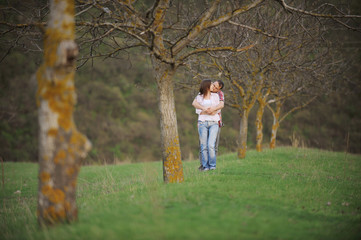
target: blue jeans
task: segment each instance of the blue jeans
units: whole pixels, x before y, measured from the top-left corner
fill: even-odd
[[[202,166],[205,168],[216,167],[216,158],[215,145],[218,132],[219,129],[218,122],[214,121],[206,121],[200,122],[199,120],[198,125],[199,139],[200,143],[200,147],[202,162]]]

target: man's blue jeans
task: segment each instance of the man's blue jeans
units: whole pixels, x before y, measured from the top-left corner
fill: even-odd
[[[200,148],[202,160],[202,166],[205,168],[211,168],[216,167],[216,158],[215,145],[218,132],[219,128],[218,123],[217,121],[206,121],[200,122],[199,120],[198,125],[199,138],[200,144]]]

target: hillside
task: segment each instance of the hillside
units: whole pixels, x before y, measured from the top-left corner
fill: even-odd
[[[164,184],[162,180],[162,162],[108,165],[83,166],[78,181],[78,191],[79,221],[73,224],[56,227],[40,231],[36,221],[37,173],[37,165],[32,163],[4,163],[5,185],[1,192],[0,239],[230,239],[361,239],[361,211],[361,156],[315,149],[282,147],[274,150],[267,150],[261,153],[251,150],[245,159],[239,160],[234,153],[220,156],[217,161],[217,167],[215,171],[205,173],[197,171],[198,160],[184,162],[185,182],[181,184]]]

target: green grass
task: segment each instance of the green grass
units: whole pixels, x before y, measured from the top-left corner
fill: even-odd
[[[184,162],[185,183],[179,184],[163,184],[162,179],[162,169],[161,162],[131,164],[125,165],[87,166],[82,168],[78,181],[78,191],[79,221],[72,224],[66,224],[42,230],[38,228],[36,220],[37,176],[37,165],[26,163],[5,163],[5,186],[1,192],[0,239],[162,239],[323,239],[361,239],[361,156],[310,149],[280,148],[259,153],[249,150],[246,159],[240,160],[233,154],[220,156],[217,161],[217,170],[210,172],[197,172],[198,161]],[[18,189],[22,193],[15,193]]]

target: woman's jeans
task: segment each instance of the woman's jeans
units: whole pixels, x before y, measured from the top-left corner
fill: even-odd
[[[217,121],[198,121],[198,129],[199,135],[200,147],[202,162],[202,166],[205,168],[215,168],[216,166],[216,158],[215,145],[218,132],[219,128],[218,123]]]

